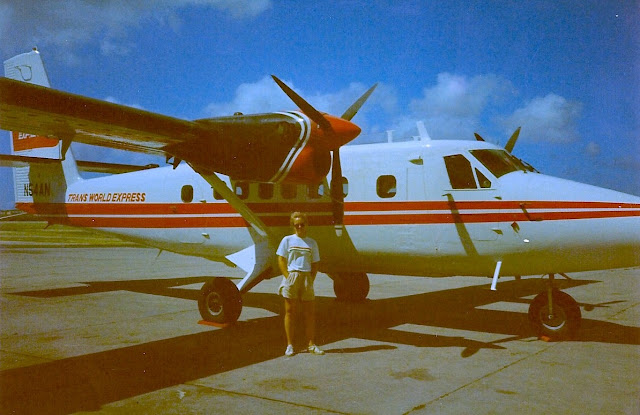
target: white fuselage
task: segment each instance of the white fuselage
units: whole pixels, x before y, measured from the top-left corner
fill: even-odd
[[[238,183],[221,176],[263,221],[277,240],[291,231],[288,224],[289,213],[297,210],[309,212],[311,226],[308,234],[318,241],[322,257],[322,270],[326,272],[363,272],[419,276],[492,275],[498,261],[502,262],[501,275],[525,275],[613,268],[640,265],[640,198],[634,196],[519,169],[505,172],[502,160],[481,162],[483,156],[505,153],[499,147],[483,142],[457,141],[415,141],[411,142],[345,146],[341,151],[343,175],[346,179],[344,232],[337,231],[332,222],[332,205],[326,181],[321,186]],[[225,200],[217,200],[209,184],[183,162],[175,169],[168,167],[74,182],[66,191],[66,204],[38,210],[50,221],[91,228],[162,249],[224,261],[226,256],[254,244],[253,229]],[[32,211],[26,203],[23,210]]]

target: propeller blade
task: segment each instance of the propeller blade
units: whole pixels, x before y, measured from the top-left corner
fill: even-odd
[[[274,75],[271,76],[274,80],[287,95],[298,107],[306,115],[319,126],[324,135],[322,138],[323,144],[327,150],[332,150],[347,143],[355,138],[361,132],[360,128],[349,120],[326,114],[321,113],[317,110]],[[360,104],[355,110],[359,109]]]
[[[339,148],[336,148],[333,152],[332,162],[331,187],[330,192],[331,190],[332,209],[334,225],[342,225],[344,216],[344,195],[342,181],[341,160],[340,162]]]
[[[333,132],[330,122],[317,110],[305,100],[274,75],[272,75],[272,78],[285,93],[298,107],[298,108],[312,120],[318,124],[322,129],[329,132]]]
[[[520,133],[521,127],[518,127],[514,132],[510,138],[505,146],[505,149],[511,154],[516,143]]]
[[[378,84],[376,83],[368,90],[357,100],[344,112],[341,118],[350,121],[356,114],[362,106],[367,100],[373,91],[374,91]]]

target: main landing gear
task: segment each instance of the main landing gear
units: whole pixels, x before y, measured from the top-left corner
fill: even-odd
[[[357,302],[365,300],[369,292],[370,284],[367,274],[360,272],[354,273],[341,273],[330,275],[333,281],[335,295],[339,301]]]
[[[223,325],[234,323],[240,316],[242,309],[242,297],[239,289],[233,282],[226,278],[217,277],[208,281],[202,286],[198,300],[198,308],[201,316],[204,321],[216,324]],[[332,276],[334,283],[334,291],[338,300],[354,302],[363,301],[367,297],[370,286],[368,277],[366,273],[340,273]],[[246,286],[243,292],[249,289]]]
[[[581,319],[581,312],[578,303],[569,295],[561,291],[554,287],[554,274],[549,274],[547,290],[537,295],[531,303],[529,308],[528,315],[531,325],[540,337],[546,337],[553,340],[561,340],[568,339],[574,336],[580,325]]]
[[[217,277],[206,282],[200,290],[200,295],[198,299],[198,305],[199,311],[203,320],[221,325],[234,323],[239,318],[242,308],[242,298],[237,286],[227,278]]]

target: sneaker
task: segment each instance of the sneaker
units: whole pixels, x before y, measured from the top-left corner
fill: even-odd
[[[295,352],[292,345],[288,345],[285,352],[285,356],[292,356],[296,353]]]
[[[325,353],[324,351],[320,349],[317,345],[313,344],[313,345],[308,346],[308,352],[312,354],[319,355],[324,355]]]

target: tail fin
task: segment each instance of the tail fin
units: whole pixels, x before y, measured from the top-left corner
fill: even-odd
[[[30,203],[64,202],[67,188],[72,183],[80,179],[76,163],[70,149],[62,140],[17,132],[11,132],[11,147],[13,155],[42,159],[53,159],[60,160],[59,164],[50,162],[44,163],[33,162],[26,167],[14,167],[14,175],[15,199],[17,204]],[[35,49],[30,52],[16,56],[4,62],[5,76],[12,79],[44,86],[51,87],[40,53]]]

